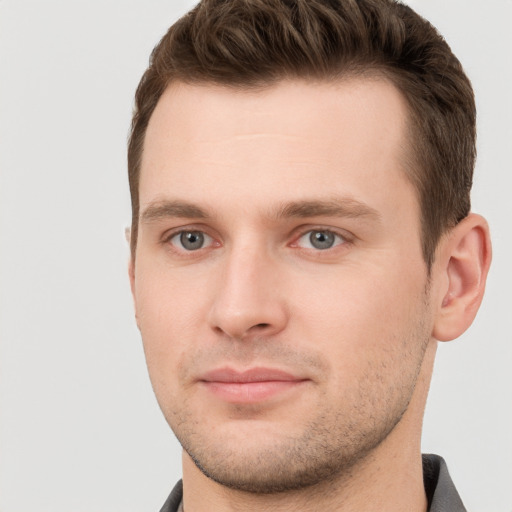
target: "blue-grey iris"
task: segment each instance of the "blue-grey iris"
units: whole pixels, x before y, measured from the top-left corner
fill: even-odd
[[[204,234],[198,231],[186,231],[181,233],[180,237],[180,241],[183,247],[188,250],[192,251],[197,250],[203,247],[204,241]]]
[[[335,240],[335,236],[333,233],[326,231],[312,231],[309,238],[311,245],[317,249],[327,249],[331,248],[334,244]]]

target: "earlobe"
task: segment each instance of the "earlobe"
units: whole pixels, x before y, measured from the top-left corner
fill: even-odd
[[[491,260],[491,245],[488,225],[484,218],[475,214],[470,214],[457,225],[443,241],[439,253],[440,267],[436,268],[436,273],[439,273],[444,284],[440,291],[433,333],[433,337],[440,341],[447,341],[457,338],[471,325],[479,308],[483,297],[487,275]]]
[[[128,268],[128,273],[130,282],[130,286],[133,299],[134,298],[135,294],[135,265],[132,257],[131,256],[129,261]]]
[[[130,258],[128,266],[128,272],[132,297],[134,306],[135,316],[137,326],[139,325],[137,311],[137,307],[135,289],[135,263],[132,256]]]

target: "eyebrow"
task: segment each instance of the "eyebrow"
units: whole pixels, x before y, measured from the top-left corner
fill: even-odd
[[[148,223],[167,218],[192,218],[205,219],[210,216],[200,207],[194,204],[177,200],[162,200],[148,205],[144,210],[140,216],[140,221],[143,223]]]
[[[306,218],[324,216],[352,218],[368,218],[372,220],[380,220],[381,216],[379,212],[365,203],[351,198],[341,197],[342,198],[302,200],[283,203],[271,213],[270,217],[275,219]],[[149,204],[140,215],[140,222],[149,223],[167,218],[184,218],[207,219],[212,217],[207,211],[195,204],[179,200],[162,200]]]
[[[380,220],[381,216],[377,210],[364,203],[354,199],[345,197],[322,200],[312,200],[296,201],[283,204],[276,213],[275,217],[280,218],[305,218],[321,216],[326,216],[352,218],[368,218],[374,220]]]

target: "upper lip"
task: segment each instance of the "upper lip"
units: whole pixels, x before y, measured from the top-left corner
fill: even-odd
[[[209,382],[232,383],[250,383],[257,382],[280,381],[300,381],[305,379],[282,370],[262,367],[256,367],[241,371],[238,371],[227,367],[213,370],[206,373],[199,378],[200,381]]]

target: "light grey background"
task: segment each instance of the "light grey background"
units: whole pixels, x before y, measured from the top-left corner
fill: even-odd
[[[161,416],[147,378],[140,340],[133,318],[126,271],[128,252],[122,233],[130,218],[125,149],[133,95],[151,50],[168,26],[194,2],[190,1],[152,0],[0,0],[0,477],[0,512],[134,512],[158,510],[180,473],[180,449]],[[475,211],[485,214],[491,224],[495,254],[486,298],[474,326],[459,341],[441,345],[425,419],[424,450],[442,454],[470,511],[512,512],[512,152],[512,54],[511,43],[512,1],[413,0],[409,3],[439,27],[473,79],[479,110],[479,155],[473,200]]]

